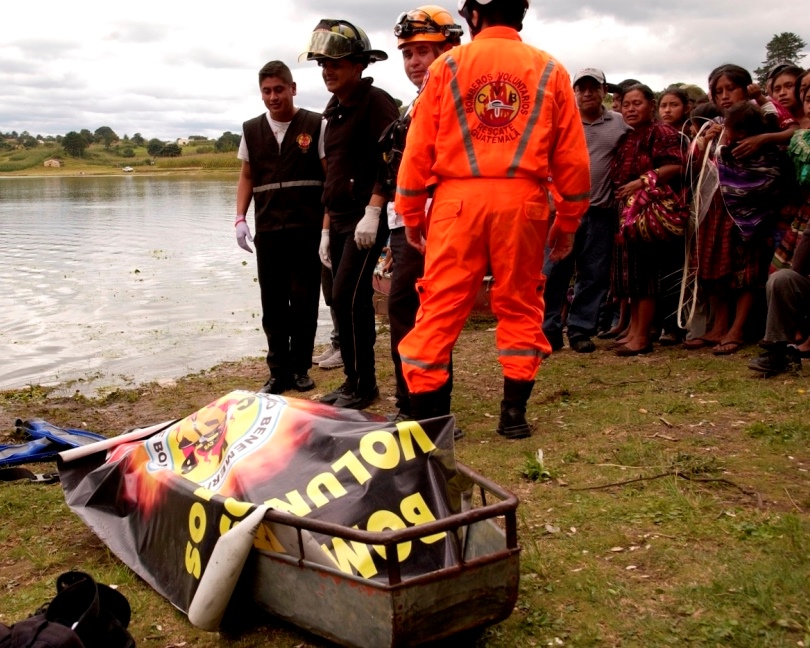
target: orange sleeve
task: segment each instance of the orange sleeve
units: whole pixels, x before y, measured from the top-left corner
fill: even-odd
[[[435,162],[435,155],[441,100],[441,93],[445,84],[440,78],[438,60],[429,69],[429,76],[412,108],[411,121],[406,140],[406,144],[398,174],[395,203],[396,212],[402,215],[403,220],[407,226],[418,226],[424,222],[426,202],[428,197],[428,185],[435,181],[432,170]]]
[[[563,232],[575,232],[583,215],[589,206],[590,190],[590,168],[588,151],[581,119],[568,73],[558,68],[555,72],[555,107],[556,117],[553,131],[554,137],[549,156],[550,170],[555,190],[561,199],[556,204],[556,218]]]

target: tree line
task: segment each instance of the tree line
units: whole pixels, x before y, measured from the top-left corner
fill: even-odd
[[[21,147],[29,149],[48,143],[58,144],[67,155],[79,158],[84,156],[88,148],[94,144],[101,144],[105,150],[114,152],[125,158],[135,157],[137,147],[144,147],[150,157],[174,157],[182,155],[182,147],[175,141],[166,141],[155,138],[147,140],[140,133],[136,133],[131,137],[125,134],[120,138],[110,126],[101,126],[92,132],[88,129],[72,131],[62,135],[44,137],[40,135],[33,136],[27,131],[20,132],[12,131],[5,133],[0,132],[0,150],[7,150]],[[241,134],[225,131],[220,137],[213,141],[210,152],[232,152],[238,150]],[[211,141],[206,136],[192,135],[187,138],[190,142],[203,143]]]

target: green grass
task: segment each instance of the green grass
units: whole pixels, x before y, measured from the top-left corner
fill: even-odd
[[[518,603],[510,619],[483,632],[478,648],[513,648],[517,646],[687,646],[780,647],[810,646],[810,456],[808,445],[810,402],[803,375],[762,379],[744,366],[754,349],[721,359],[706,352],[659,350],[649,356],[623,360],[602,349],[586,358],[564,350],[543,365],[527,412],[536,429],[529,439],[508,442],[495,435],[502,381],[489,322],[466,328],[455,351],[453,409],[466,436],[457,444],[458,459],[519,495],[518,530],[522,553]],[[115,558],[65,506],[59,487],[12,484],[0,487],[0,585],[4,594],[3,621],[20,618],[49,598],[56,574],[71,567],[92,571],[100,580],[117,583],[133,605],[133,632],[140,645],[249,646],[326,646],[325,642],[271,619],[238,637],[200,633]],[[86,422],[88,429],[116,433],[139,424],[185,415],[234,388],[262,384],[266,370],[261,358],[223,366],[191,376],[166,390],[153,385],[109,392],[96,399],[56,398],[39,388],[0,393],[0,420],[9,428],[14,417],[39,417],[66,426]],[[378,378],[383,396],[374,411],[390,413],[393,382],[387,335],[378,336]],[[342,374],[315,369],[318,394],[340,385]],[[536,450],[543,449],[542,467],[536,463]]]

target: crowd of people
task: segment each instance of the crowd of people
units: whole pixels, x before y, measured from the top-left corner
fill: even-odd
[[[776,334],[769,324],[779,306],[770,289],[792,271],[803,276],[809,271],[794,256],[810,216],[810,130],[810,72],[788,63],[771,69],[764,88],[753,82],[750,72],[734,64],[723,64],[708,75],[708,94],[695,86],[668,87],[659,95],[633,78],[610,86],[601,70],[587,68],[574,77],[575,90],[589,145],[592,183],[591,207],[577,234],[575,254],[558,264],[546,262],[546,316],[543,328],[556,350],[563,347],[562,311],[566,311],[569,346],[575,351],[588,353],[596,349],[591,337],[615,338],[615,353],[623,357],[653,352],[655,340],[664,346],[682,344],[688,349],[710,348],[715,355],[732,355],[750,341],[760,340],[766,352],[749,363],[750,368],[770,376],[801,365],[799,358],[810,353],[809,331],[801,318],[804,305],[797,301],[790,331]],[[611,120],[622,121],[629,130],[618,137]],[[608,92],[612,94],[612,107],[621,119],[602,105]],[[573,275],[573,291],[567,291]]]
[[[458,7],[473,40],[461,45],[464,29],[445,8],[430,4],[401,14],[393,24],[406,75],[419,90],[417,101],[402,109],[363,72],[370,64],[387,58],[354,23],[341,19],[320,20],[301,59],[318,63],[332,97],[322,115],[294,106],[296,87],[287,64],[271,61],[258,74],[265,113],[244,123],[235,227],[238,244],[250,253],[255,243],[270,375],[261,392],[314,389],[309,367],[344,368],[345,382],[319,400],[340,407],[363,409],[377,399],[372,271],[384,247],[393,257],[389,314],[398,411],[393,421],[449,414],[452,388],[452,350],[485,274],[493,274],[492,309],[498,320],[496,342],[505,380],[498,434],[512,439],[531,434],[524,412],[541,359],[563,348],[565,335],[573,352],[594,352],[594,337],[613,338],[617,356],[652,353],[654,342],[732,355],[751,339],[760,339],[766,351],[748,366],[770,376],[800,365],[800,356],[810,353],[802,295],[810,293],[810,228],[810,73],[790,64],[773,69],[762,89],[742,67],[726,63],[710,72],[707,92],[694,85],[669,87],[658,95],[634,78],[610,85],[601,69],[585,68],[571,77],[555,58],[521,41],[519,33],[529,0],[462,0]],[[331,345],[312,358],[320,290],[333,315]],[[255,239],[245,217],[252,200],[255,205]]]

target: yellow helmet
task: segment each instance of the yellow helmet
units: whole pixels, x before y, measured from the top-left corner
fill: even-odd
[[[399,49],[406,43],[422,42],[449,43],[457,44],[463,34],[463,28],[455,22],[451,14],[445,8],[435,5],[426,5],[410,11],[400,14],[394,27],[394,34],[398,40]]]

